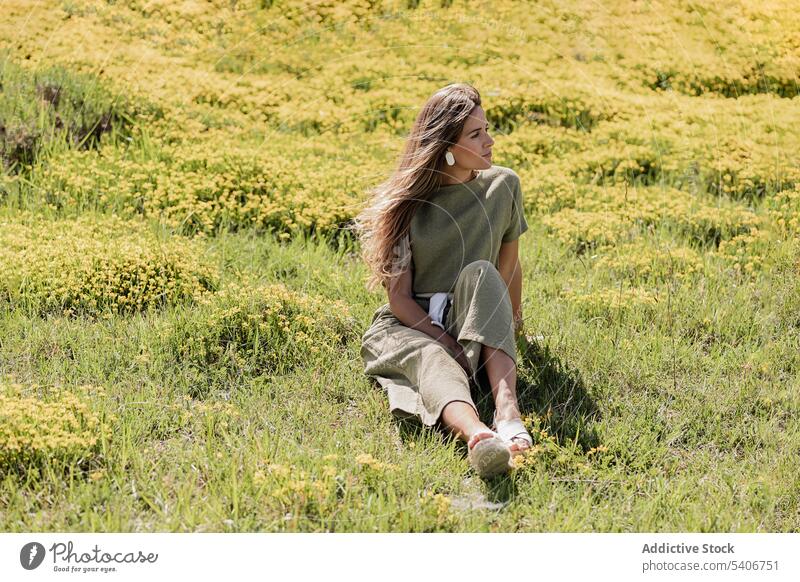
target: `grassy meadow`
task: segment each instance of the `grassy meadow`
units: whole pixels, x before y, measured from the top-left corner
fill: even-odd
[[[800,532],[800,18],[792,1],[652,2],[517,1],[277,0],[74,0],[43,2],[6,0],[0,4],[0,531],[617,532]],[[436,89],[460,80],[478,88],[495,137],[494,163],[514,169],[521,179],[529,230],[520,238],[526,340],[520,340],[517,391],[534,444],[508,476],[481,481],[469,467],[463,442],[391,417],[382,388],[361,373],[360,338],[386,295],[365,289],[366,271],[349,225],[372,187],[391,172],[419,108]],[[491,396],[475,394],[484,420],[491,420]]]

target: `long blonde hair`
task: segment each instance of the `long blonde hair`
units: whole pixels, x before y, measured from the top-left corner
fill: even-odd
[[[361,243],[361,254],[370,270],[367,288],[373,291],[379,282],[386,289],[393,278],[401,274],[411,261],[410,252],[405,241],[414,213],[442,184],[445,150],[457,142],[467,119],[474,108],[481,105],[480,93],[468,83],[454,83],[441,88],[427,100],[414,122],[396,169],[388,179],[370,191],[371,197],[367,206],[354,218],[352,227]]]

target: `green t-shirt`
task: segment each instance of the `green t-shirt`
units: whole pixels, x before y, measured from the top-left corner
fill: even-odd
[[[477,177],[467,182],[443,186],[418,208],[411,221],[410,232],[401,250],[407,252],[410,245],[413,270],[412,292],[416,294],[443,292],[452,293],[459,273],[467,264],[480,259],[488,260],[497,267],[501,243],[515,240],[529,228],[525,217],[519,176],[510,168],[494,165],[488,169],[479,171]]]

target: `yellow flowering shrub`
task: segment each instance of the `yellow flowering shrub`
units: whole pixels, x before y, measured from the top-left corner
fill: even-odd
[[[237,408],[229,402],[195,399],[188,395],[184,395],[178,402],[169,402],[159,401],[146,404],[142,410],[142,417],[146,418],[148,435],[155,439],[167,439],[173,437],[176,433],[195,438],[204,438],[212,436],[222,436],[238,425],[241,414]]]
[[[800,183],[800,168],[797,164],[796,152],[785,152],[774,143],[759,143],[752,138],[727,136],[718,143],[712,143],[706,146],[705,160],[701,167],[703,179],[710,193],[738,199],[758,200],[768,195],[773,195]]]
[[[663,157],[651,145],[633,144],[616,141],[612,141],[599,148],[592,148],[571,155],[571,175],[578,180],[609,184],[619,183],[638,184],[652,184],[661,174],[661,165]]]
[[[265,459],[257,462],[252,477],[252,483],[258,495],[263,495],[269,504],[277,505],[283,511],[291,510],[294,515],[327,515],[334,511],[341,501],[336,492],[345,487],[354,487],[356,483],[353,477],[345,475],[343,471],[330,464],[317,464],[309,471],[293,464],[287,465]]]
[[[549,433],[548,426],[552,426],[553,409],[549,408],[545,416],[540,416],[534,413],[523,414],[521,419],[533,440],[532,446],[513,457],[513,469],[518,470],[523,470],[527,468],[550,464],[563,449],[558,443],[555,435]]]
[[[592,464],[600,465],[607,462],[606,455],[609,449],[604,444],[592,447],[587,444],[581,443],[584,449],[577,448],[573,442],[560,442],[558,435],[550,433],[554,422],[559,421],[552,418],[554,410],[550,407],[545,416],[539,416],[535,414],[523,415],[522,420],[533,439],[533,445],[512,459],[512,465],[515,472],[538,474],[544,474],[550,477],[564,477],[570,479],[574,479],[576,475],[590,474]]]
[[[638,244],[627,244],[610,249],[599,257],[596,263],[598,269],[609,271],[616,278],[626,278],[632,282],[654,280],[652,281],[666,280],[672,277],[680,280],[688,278],[697,273],[701,273],[703,269],[703,262],[699,253],[689,248],[656,248],[648,247]]]
[[[752,274],[762,269],[765,265],[764,258],[768,250],[769,245],[773,240],[769,232],[754,227],[749,232],[738,235],[726,241],[721,242],[715,254],[728,262],[735,270],[747,274]]]
[[[576,308],[583,315],[590,318],[594,317],[613,318],[632,311],[636,311],[640,313],[649,313],[658,302],[657,297],[650,291],[639,288],[627,288],[615,289],[611,288],[594,290],[590,292],[583,292],[572,290],[565,290],[562,294],[563,298]]]
[[[723,241],[737,236],[761,225],[763,220],[753,212],[742,208],[705,206],[698,205],[687,214],[681,214],[671,218],[687,236],[690,242],[696,242],[702,244],[719,245]]]
[[[346,304],[339,300],[333,301],[290,290],[281,284],[254,284],[246,282],[228,284],[213,297],[200,299],[203,309],[188,312],[169,323],[163,335],[167,338],[167,347],[179,362],[192,363],[204,369],[208,367],[252,365],[264,372],[286,371],[316,355],[336,352],[357,329]]]
[[[513,131],[520,125],[530,123],[570,128],[589,132],[599,121],[613,119],[617,113],[611,102],[590,91],[581,91],[574,85],[568,91],[562,86],[558,92],[551,86],[533,84],[516,91],[511,91],[494,97],[486,110],[487,120],[499,131],[505,133]]]
[[[575,182],[572,178],[565,174],[556,172],[540,172],[533,169],[522,168],[518,173],[520,175],[526,212],[536,215],[544,215],[554,213],[567,208],[575,208],[576,200],[582,196],[581,191],[586,187]]]
[[[625,221],[623,217],[612,211],[580,211],[573,209],[565,209],[542,218],[542,222],[557,239],[577,252],[582,252],[589,248],[612,245],[629,236],[637,229]]]
[[[800,185],[796,185],[792,188],[784,190],[768,198],[766,203],[767,211],[770,217],[777,226],[779,231],[788,236],[793,236],[800,232]]]
[[[197,299],[213,291],[217,284],[214,270],[202,257],[199,244],[179,237],[161,241],[148,226],[140,222],[126,221],[113,216],[99,218],[86,214],[75,219],[55,220],[20,214],[16,220],[0,219],[0,301],[10,302],[13,307],[23,307],[40,314],[57,313],[93,317],[103,313],[130,313],[171,303]]]
[[[571,149],[559,151],[565,140],[552,136],[556,146],[551,153],[545,148],[527,148],[512,134],[509,154],[505,155],[504,144],[499,148],[506,163],[522,165],[523,186],[527,192],[539,190],[538,182],[548,183],[561,176],[576,184],[673,187],[689,194],[709,194],[729,199],[753,202],[780,192],[800,182],[800,158],[797,152],[800,141],[795,136],[781,135],[786,131],[782,126],[755,113],[749,118],[731,120],[732,129],[724,125],[722,130],[696,112],[689,123],[663,118],[664,113],[656,110],[650,123],[659,125],[658,133],[642,135],[641,120],[621,118],[601,124],[583,139],[569,144]],[[739,124],[751,124],[757,128],[746,138],[738,135]],[[535,209],[547,212],[567,206],[562,203],[546,205]],[[730,118],[735,116],[716,105],[716,116]],[[800,116],[786,115],[786,123],[794,123]],[[711,131],[723,134],[710,141],[706,137]],[[533,135],[524,135],[535,145],[537,141]],[[770,105],[753,103],[753,108]]]
[[[624,92],[665,100],[660,91],[685,91],[694,96],[693,78],[711,90],[734,96],[751,89],[789,97],[798,62],[796,9],[790,0],[761,3],[729,3],[714,10],[682,1],[632,7],[625,3],[612,3],[601,11],[587,11],[581,2],[543,1],[540,10],[523,12],[517,2],[503,0],[493,3],[491,14],[465,12],[463,3],[395,0],[302,1],[298,0],[211,0],[204,2],[74,0],[50,11],[21,0],[10,0],[0,38],[14,38],[15,58],[28,51],[31,61],[65,60],[75,48],[69,37],[79,31],[85,46],[119,45],[112,61],[102,50],[86,51],[82,58],[88,68],[102,66],[122,84],[144,88],[158,103],[172,101],[224,109],[231,119],[274,123],[278,127],[327,133],[338,127],[346,131],[374,120],[377,128],[390,128],[398,116],[408,120],[407,104],[413,107],[427,91],[459,72],[498,94],[485,105],[504,132],[527,121],[593,128],[626,106]],[[479,51],[463,51],[458,43],[468,34],[480,34],[485,46]],[[383,99],[372,99],[370,93],[385,90],[394,97],[383,115],[370,116]],[[42,28],[52,31],[56,23],[68,40],[56,38],[44,48],[38,43]],[[594,32],[605,42],[584,47],[573,26]],[[698,38],[698,29],[709,31],[708,37],[726,39],[724,54],[707,38]],[[420,46],[419,38],[439,38],[442,46]],[[40,27],[22,26],[26,19],[40,23]],[[386,51],[385,38],[391,38],[393,50]],[[167,62],[171,75],[162,75]]]
[[[383,462],[377,459],[369,453],[362,453],[357,455],[355,459],[356,463],[364,467],[377,471],[391,471],[398,468],[395,464]]]
[[[729,206],[704,204],[688,193],[672,188],[649,188],[629,189],[617,186],[601,189],[596,196],[579,201],[577,206],[589,210],[615,211],[624,221],[642,226],[653,227],[664,225],[687,237],[690,241],[703,245],[709,244],[716,245],[719,241],[747,231],[754,226],[760,224],[761,220],[752,210],[734,205]]]
[[[756,69],[764,80],[792,78],[800,51],[792,28],[797,19],[789,1],[781,0],[755,8],[727,4],[717,15],[679,1],[664,20],[658,6],[626,7],[612,3],[607,11],[587,13],[579,3],[544,3],[550,10],[521,15],[514,2],[496,2],[491,17],[467,15],[458,6],[385,0],[350,0],[343,2],[260,1],[171,3],[164,0],[118,3],[78,0],[53,12],[10,0],[8,21],[0,24],[0,36],[19,36],[18,48],[9,47],[12,58],[21,61],[25,50],[34,66],[51,57],[66,58],[74,47],[61,37],[43,54],[34,31],[19,30],[22,17],[71,33],[77,28],[98,47],[113,40],[120,48],[112,63],[101,52],[85,54],[86,68],[102,66],[131,95],[143,93],[163,109],[163,116],[138,115],[129,148],[108,147],[99,152],[57,152],[35,171],[34,188],[0,177],[0,182],[58,210],[90,209],[156,218],[179,232],[213,234],[222,229],[252,227],[291,235],[300,232],[349,236],[345,227],[357,211],[365,190],[387,174],[391,158],[423,101],[457,71],[467,72],[479,90],[496,139],[497,163],[519,169],[528,211],[546,214],[572,209],[596,215],[569,213],[551,218],[553,234],[578,249],[624,240],[642,226],[677,225],[699,242],[718,242],[751,228],[744,209],[706,212],[698,206],[705,192],[745,199],[764,197],[788,188],[795,180],[800,140],[789,130],[800,121],[790,99],[775,99],[775,90],[732,99],[688,97],[672,86],[651,91],[653,72],[675,70],[670,83],[683,75],[752,80]],[[619,184],[676,187],[683,195],[668,190],[633,212],[620,204],[593,208],[580,205],[586,189]],[[695,37],[700,15],[723,31],[748,30],[748,43],[730,42],[724,58]],[[575,46],[567,22],[580,22],[608,40],[604,48]],[[464,52],[449,43],[477,30],[488,40],[486,51]],[[418,37],[436,35],[449,50],[419,47]],[[391,36],[395,47],[416,47],[411,60],[405,50],[386,51],[382,39]],[[752,47],[774,47],[755,58]],[[602,221],[608,222],[608,232],[597,231]],[[168,61],[171,75],[160,74]]]
[[[666,91],[672,90],[694,96],[699,96],[710,93],[714,93],[730,98],[738,98],[748,94],[771,93],[784,98],[792,98],[798,96],[797,76],[788,68],[782,69],[763,62],[757,62],[740,71],[721,71],[715,74],[700,70],[677,70],[672,68],[652,70],[644,73],[646,85],[655,90]]]
[[[420,500],[421,509],[423,513],[430,512],[436,519],[437,527],[454,527],[457,522],[456,516],[451,513],[452,499],[443,493],[435,493],[429,490],[425,490],[421,495]]]
[[[626,51],[630,77],[650,88],[660,92],[681,93],[693,96],[711,96],[738,99],[749,94],[764,93],[789,99],[797,94],[796,76],[800,59],[800,42],[796,33],[798,22],[796,7],[790,0],[779,0],[770,2],[722,3],[713,6],[680,1],[666,5],[659,3],[631,10],[612,9],[613,17],[604,19],[611,25],[615,17],[627,15],[629,25],[637,34],[637,50]],[[691,29],[700,27],[709,33],[705,36],[691,34]],[[719,38],[730,39],[722,51],[716,43]],[[633,50],[630,40],[619,40]],[[665,42],[671,33],[673,42]]]
[[[580,252],[588,248],[608,246],[635,237],[644,227],[654,228],[662,225],[685,235],[692,241],[702,245],[717,245],[720,241],[748,231],[761,223],[761,219],[749,209],[733,206],[713,206],[701,203],[690,194],[673,188],[648,187],[644,188],[629,188],[623,184],[599,188],[583,189],[576,195],[573,208],[566,208],[542,218],[543,223],[553,235],[565,244]]]
[[[342,228],[353,215],[362,189],[347,166],[333,162],[321,163],[313,149],[296,151],[290,159],[276,152],[284,138],[277,138],[272,148],[240,146],[221,148],[213,141],[166,145],[157,150],[158,155],[143,160],[133,159],[123,151],[109,147],[100,152],[67,152],[52,160],[37,176],[42,187],[31,193],[57,211],[79,211],[92,210],[118,213],[122,216],[154,218],[179,233],[213,235],[222,229],[235,230],[243,228],[292,233],[298,231],[331,235],[347,235]]]
[[[84,386],[73,389],[51,389],[44,391],[37,385],[26,386],[3,379],[0,383],[0,468],[23,467],[45,460],[75,461],[81,458],[85,460],[97,453],[102,439],[111,435],[109,422],[114,420],[114,415],[106,416],[94,409],[89,398],[92,387]]]

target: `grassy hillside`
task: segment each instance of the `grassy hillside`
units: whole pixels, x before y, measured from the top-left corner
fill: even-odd
[[[800,529],[800,237],[800,17],[790,1],[721,2],[712,9],[690,2],[514,2],[186,0],[29,2],[6,0],[0,8],[0,525],[3,531],[793,531]],[[365,191],[390,173],[419,107],[438,87],[465,80],[479,89],[496,140],[494,162],[520,174],[530,229],[520,240],[527,341],[521,342],[517,392],[535,444],[509,476],[483,482],[469,469],[463,443],[391,418],[383,390],[363,375],[359,339],[385,296],[365,290],[366,269],[347,225],[365,201]],[[489,421],[492,402],[483,393],[478,407]]]

